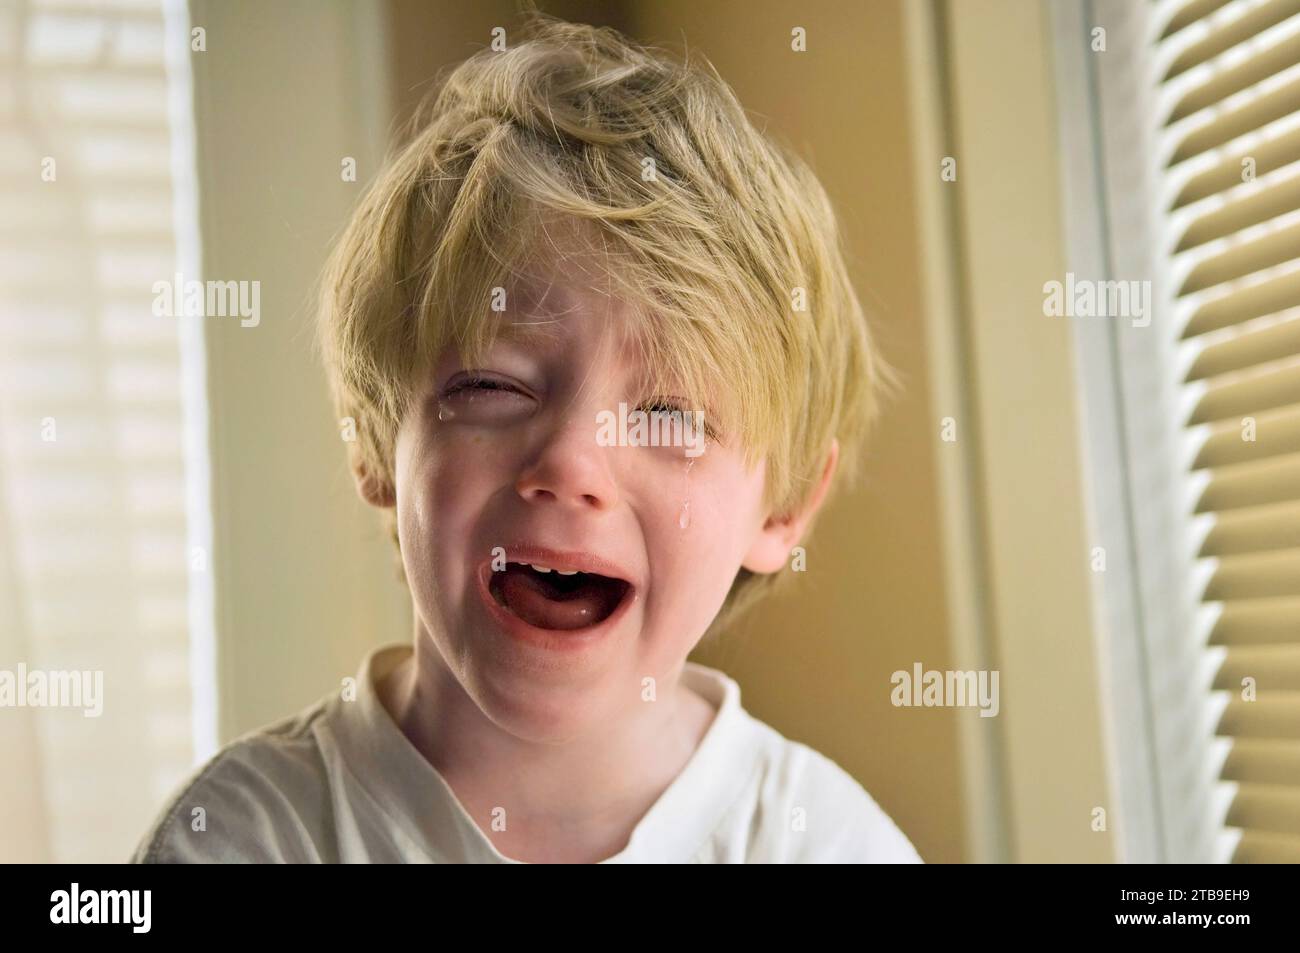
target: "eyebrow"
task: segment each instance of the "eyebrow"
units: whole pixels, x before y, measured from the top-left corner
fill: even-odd
[[[558,322],[554,320],[524,318],[520,320],[503,320],[493,332],[491,348],[502,347],[512,350],[534,353],[539,357],[544,352],[550,353],[562,342],[563,338]]]
[[[575,310],[580,304],[579,298],[570,287],[561,282],[553,280],[545,281],[530,277],[518,277],[509,287],[510,300],[523,302],[529,307],[519,310],[528,317],[562,316]]]
[[[563,319],[581,310],[583,303],[562,285],[554,285],[545,294],[546,305],[538,307],[543,299],[534,293],[527,299],[530,305],[527,311],[513,309],[498,316],[498,326],[495,332],[495,340],[510,344],[534,346],[542,342],[554,343],[560,339],[557,330]]]

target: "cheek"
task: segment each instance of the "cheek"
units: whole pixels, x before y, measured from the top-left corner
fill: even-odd
[[[437,432],[436,425],[431,424],[421,432],[413,432],[409,439],[399,440],[396,458],[398,473],[397,495],[400,522],[423,532],[445,531],[451,529],[458,517],[468,513],[471,504],[490,495],[494,488],[500,485],[506,463],[499,451],[478,434],[452,430]]]
[[[665,480],[654,508],[653,528],[645,526],[655,585],[670,594],[659,604],[679,606],[691,631],[707,625],[722,605],[758,526],[763,475],[745,472],[739,461],[721,460],[708,470],[698,463],[687,479]]]
[[[471,531],[475,514],[480,512],[494,485],[491,460],[469,437],[452,440],[425,435],[414,436],[405,444],[399,441],[397,456],[397,514],[404,566],[412,588],[431,596],[436,592],[445,596],[462,588],[467,581],[474,542]]]
[[[689,524],[679,532],[685,543],[702,551],[729,555],[730,560],[738,563],[747,549],[759,522],[764,478],[763,470],[746,471],[742,459],[729,454],[720,456],[709,462],[713,465],[706,470],[697,466],[698,473],[690,475],[687,482],[686,496],[690,515]]]

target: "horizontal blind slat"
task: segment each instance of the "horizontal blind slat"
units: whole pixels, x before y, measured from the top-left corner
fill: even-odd
[[[1300,549],[1283,550],[1221,557],[1208,582],[1203,597],[1204,601],[1215,601],[1282,596],[1300,596]]]
[[[1221,775],[1223,780],[1259,784],[1276,784],[1300,786],[1300,742],[1280,740],[1241,739],[1234,742],[1225,760]]]
[[[1300,455],[1293,455],[1229,467],[1214,471],[1195,508],[1197,514],[1290,501],[1300,497]]]
[[[1161,34],[1160,39],[1165,40],[1173,36],[1182,30],[1217,11],[1232,0],[1191,0],[1176,11],[1171,17]]]
[[[1188,425],[1197,425],[1255,413],[1300,403],[1300,362],[1286,362],[1279,365],[1253,369],[1244,375],[1210,384],[1197,402],[1188,421]]]
[[[1199,262],[1188,275],[1177,294],[1182,297],[1264,269],[1281,265],[1300,257],[1300,222],[1271,231],[1252,240],[1236,244]]]
[[[1193,471],[1211,468],[1215,469],[1244,463],[1259,462],[1272,458],[1300,452],[1300,405],[1292,405],[1281,408],[1255,414],[1254,440],[1246,440],[1246,427],[1239,421],[1216,424],[1200,448],[1192,465]]]
[[[1243,162],[1248,159],[1252,160],[1255,176],[1262,176],[1300,160],[1300,127],[1296,127],[1236,153],[1189,178],[1182,186],[1170,209],[1174,211],[1243,184]]]
[[[1176,145],[1167,162],[1167,167],[1171,169],[1188,160],[1217,147],[1223,146],[1250,132],[1261,129],[1296,112],[1300,107],[1300,78],[1296,78],[1230,109],[1189,131]]]
[[[1300,836],[1293,836],[1250,830],[1245,830],[1230,860],[1233,864],[1242,863],[1294,864],[1300,863]]]
[[[1262,645],[1294,643],[1300,630],[1300,597],[1247,600],[1225,603],[1212,628],[1208,641],[1210,646]]]
[[[1235,699],[1229,702],[1220,718],[1216,731],[1216,735],[1239,738],[1292,740],[1300,742],[1300,694],[1293,693],[1281,698],[1263,698],[1253,701]]]
[[[1300,208],[1300,175],[1296,175],[1229,203],[1192,221],[1182,235],[1174,250],[1177,254],[1246,229]]]
[[[1198,555],[1203,558],[1294,548],[1300,548],[1300,500],[1286,503],[1227,512],[1218,515],[1216,521],[1203,542]]]
[[[1177,103],[1166,121],[1166,125],[1171,125],[1219,102],[1291,67],[1300,62],[1300,32],[1289,36],[1257,55],[1244,60],[1234,68],[1218,73],[1202,84],[1188,91]]]
[[[1190,317],[1181,337],[1186,339],[1300,306],[1300,267],[1239,289],[1233,289],[1198,306]]]
[[[1186,382],[1200,380],[1261,364],[1287,356],[1300,354],[1300,315],[1256,330],[1242,330],[1227,340],[1205,347],[1197,356],[1185,378]]]
[[[1283,786],[1243,784],[1235,794],[1226,819],[1227,825],[1293,836],[1300,835],[1300,790]]]
[[[1300,634],[1295,645],[1236,647],[1230,649],[1215,676],[1212,687],[1217,690],[1238,691],[1242,689],[1244,678],[1254,679],[1255,688],[1259,693],[1279,691],[1293,692],[1300,691]]]
[[[1189,45],[1177,55],[1166,71],[1164,81],[1169,80],[1209,60],[1300,12],[1300,0],[1272,0],[1267,3],[1215,28],[1204,38]]]

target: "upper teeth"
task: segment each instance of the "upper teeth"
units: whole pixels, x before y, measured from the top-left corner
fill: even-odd
[[[577,574],[578,571],[574,570],[567,571],[553,570],[549,567],[537,564],[528,564],[534,570],[541,573],[548,573],[554,571],[558,574],[563,575],[570,575]]]

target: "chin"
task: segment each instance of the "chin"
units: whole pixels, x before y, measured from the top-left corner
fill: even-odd
[[[523,741],[557,745],[571,741],[609,723],[610,713],[609,682],[539,681],[516,669],[503,670],[491,665],[468,674],[473,683],[470,693],[485,715],[502,730]]]

